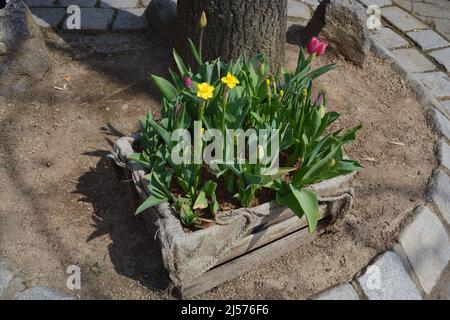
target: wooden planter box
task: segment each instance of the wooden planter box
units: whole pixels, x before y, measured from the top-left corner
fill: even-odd
[[[175,212],[167,202],[142,213],[150,231],[154,234],[161,247],[163,263],[169,274],[171,285],[182,298],[192,297],[213,288],[277,257],[294,249],[312,238],[308,233],[306,219],[295,216],[291,210],[272,201],[253,208],[242,208],[219,214],[219,223],[198,231],[187,231],[182,225]],[[134,209],[148,197],[147,181],[143,177],[146,173],[140,165],[127,160],[128,155],[134,152],[132,147],[139,135],[121,138],[117,141],[110,157],[118,175],[122,181],[127,182],[127,188]],[[320,225],[332,223],[351,208],[353,201],[353,192],[347,185],[354,175],[350,174],[319,183],[310,186],[319,196],[321,218]]]

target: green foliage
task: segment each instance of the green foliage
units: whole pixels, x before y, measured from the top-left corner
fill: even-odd
[[[189,38],[189,46],[198,65],[195,69],[186,65],[177,52],[173,52],[177,72],[170,70],[171,81],[155,76],[151,77],[162,95],[162,107],[160,120],[156,121],[151,114],[140,120],[142,152],[129,158],[143,165],[149,173],[146,177],[151,195],[138,209],[136,213],[167,201],[171,202],[184,225],[201,227],[207,213],[215,217],[219,210],[216,192],[218,182],[222,178],[228,191],[245,207],[251,206],[261,188],[275,191],[277,203],[290,207],[299,218],[305,215],[311,232],[315,229],[319,218],[319,207],[316,194],[306,186],[358,170],[363,167],[355,161],[344,159],[343,146],[355,140],[357,131],[361,129],[361,124],[346,132],[341,129],[330,133],[329,128],[340,116],[338,112],[326,111],[327,103],[326,95],[321,92],[321,99],[313,99],[313,83],[316,78],[334,68],[334,63],[311,71],[312,56],[306,57],[302,49],[299,55],[298,66],[294,72],[281,69],[273,74],[264,56],[258,55],[250,59],[242,57],[226,64],[219,59],[202,63],[201,54]],[[268,175],[263,164],[250,164],[246,157],[242,163],[180,164],[174,163],[170,156],[177,142],[171,141],[171,134],[178,129],[186,129],[194,135],[194,120],[201,120],[203,127],[207,129],[218,128],[223,134],[228,129],[280,129],[280,168]],[[213,97],[205,101],[197,96],[197,85],[206,82],[214,88]],[[231,89],[220,80],[229,73],[240,83]],[[214,178],[205,182],[201,172],[209,172]],[[189,143],[186,147],[193,155],[194,147]],[[193,82],[191,86],[186,86],[186,78]],[[222,149],[223,155],[228,151],[225,144]]]

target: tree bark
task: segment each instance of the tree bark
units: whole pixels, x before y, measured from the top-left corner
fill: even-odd
[[[215,59],[220,56],[224,61],[234,60],[241,55],[249,57],[259,53],[265,54],[272,69],[278,68],[284,62],[284,51],[286,35],[287,11],[287,0],[178,0],[177,17],[180,28],[180,50],[185,59],[190,55],[186,44],[188,36],[198,45],[199,33],[199,22],[202,11],[206,12],[208,19],[208,24],[204,32],[203,51],[203,60]]]

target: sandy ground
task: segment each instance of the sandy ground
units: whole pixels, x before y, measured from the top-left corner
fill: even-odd
[[[76,54],[79,58],[55,49],[53,55],[55,66],[46,80],[25,94],[13,99],[0,98],[0,253],[19,268],[27,285],[48,285],[84,299],[170,299],[167,289],[167,276],[163,268],[158,247],[152,235],[148,233],[139,217],[134,217],[122,185],[116,178],[106,158],[114,139],[137,130],[137,119],[150,109],[158,111],[158,97],[149,80],[150,74],[163,74],[171,60],[170,49],[155,36],[152,41],[141,43],[133,52],[96,55]],[[377,254],[391,247],[398,233],[399,226],[412,215],[411,209],[422,203],[425,186],[434,166],[434,134],[427,124],[423,109],[402,80],[383,62],[371,57],[363,71],[336,57],[322,57],[317,64],[335,59],[339,66],[319,81],[317,88],[326,88],[330,98],[329,107],[344,113],[338,126],[349,127],[361,122],[364,127],[356,143],[346,149],[350,157],[360,161],[366,168],[354,179],[356,202],[350,214],[340,221],[328,233],[311,235],[311,241],[279,259],[203,294],[198,298],[213,299],[249,298],[302,299],[333,285],[349,280]],[[82,289],[74,292],[66,290],[67,267],[73,264],[82,267]],[[291,68],[297,60],[295,47],[288,46],[286,61]]]

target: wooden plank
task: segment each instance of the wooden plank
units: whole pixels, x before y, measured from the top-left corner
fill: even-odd
[[[314,236],[309,234],[307,228],[303,228],[285,237],[259,248],[240,257],[230,261],[222,265],[212,269],[193,281],[188,285],[180,289],[181,297],[186,298],[195,296],[211,289],[225,282],[233,279],[248,271],[277,258],[286,253],[294,250],[300,246],[312,240]]]
[[[257,226],[254,229],[252,233],[255,233],[267,228],[272,225],[285,221],[295,216],[295,215],[289,208],[283,207],[278,207],[275,213],[271,213],[275,210],[271,208],[271,212],[268,216],[262,219],[261,223]]]
[[[282,222],[272,225],[265,229],[250,235],[244,238],[224,256],[219,261],[217,265],[223,264],[224,263],[248,252],[256,249],[266,244],[300,229],[307,227],[307,222],[304,217],[300,219],[296,216],[294,216]],[[321,206],[320,215],[319,219],[323,219],[326,215],[326,211],[324,206]]]

